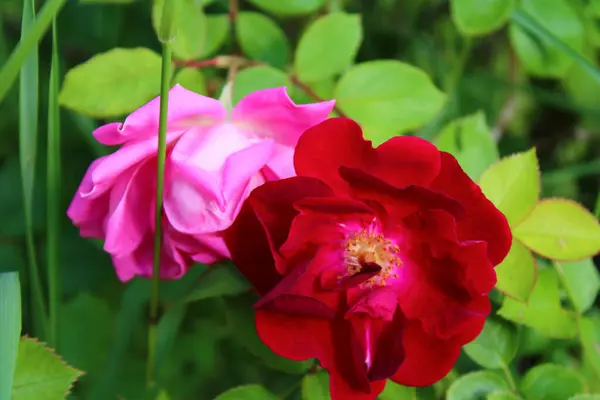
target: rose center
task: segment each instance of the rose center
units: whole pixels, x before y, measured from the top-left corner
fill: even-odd
[[[398,277],[397,270],[403,263],[399,256],[400,250],[399,246],[382,235],[362,230],[361,232],[351,235],[348,239],[344,246],[344,260],[348,275],[351,276],[367,273],[378,272],[363,283],[368,286],[386,286],[389,279]]]

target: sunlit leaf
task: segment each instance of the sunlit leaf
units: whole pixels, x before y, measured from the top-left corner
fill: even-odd
[[[600,225],[595,217],[583,207],[574,201],[563,199],[550,199],[539,202],[525,220],[520,223],[514,230],[514,235],[533,251],[547,258],[559,260],[576,260],[592,256],[600,252]]]
[[[515,5],[516,0],[487,0],[483,2],[479,0],[451,0],[453,20],[461,32],[468,35],[484,35],[496,30],[506,23]]]
[[[484,193],[504,214],[513,228],[531,212],[539,197],[540,191],[540,174],[535,149],[533,148],[526,152],[514,154],[505,158],[485,171],[480,178],[479,183]]]
[[[529,249],[528,249],[519,241],[513,238],[511,249],[506,257],[495,269],[497,276],[497,281],[496,288],[503,293],[516,299],[523,301],[527,301],[533,289],[537,275],[537,271],[534,257]]]
[[[73,383],[82,373],[63,362],[53,351],[34,339],[24,338],[20,342],[16,369],[13,382],[12,396],[10,400],[50,400],[63,399],[69,392]]]

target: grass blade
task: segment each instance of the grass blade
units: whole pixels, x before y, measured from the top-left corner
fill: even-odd
[[[19,278],[17,272],[7,272],[5,273],[0,273],[0,328],[0,371],[0,400],[10,400],[12,389],[12,383],[16,365],[21,329],[21,304]]]
[[[7,93],[12,86],[24,63],[27,61],[30,54],[38,44],[49,27],[53,19],[58,13],[67,0],[47,0],[40,12],[36,21],[26,31],[22,31],[21,39],[0,71],[0,104]],[[29,0],[24,3],[24,9],[28,7]]]
[[[580,65],[584,69],[600,84],[600,70],[588,60],[557,37],[551,32],[533,18],[525,11],[522,9],[516,9],[511,16],[511,21],[531,34],[544,39],[553,44],[576,63]]]
[[[61,135],[60,128],[60,110],[58,101],[59,87],[59,62],[56,20],[52,24],[52,54],[49,87],[47,152],[47,268],[49,292],[49,324],[48,341],[50,346],[56,348],[58,341],[58,311],[61,299],[61,287],[59,266],[60,226],[61,207],[60,202],[60,139]]]
[[[29,53],[22,65],[20,76],[19,101],[19,152],[23,195],[30,283],[31,288],[34,325],[35,334],[41,337],[45,336],[45,314],[42,290],[36,258],[33,230],[32,204],[35,175],[35,164],[37,149],[38,112],[38,54],[37,45]],[[25,0],[23,6],[21,40],[29,36],[32,28],[35,24],[35,17],[34,0]]]

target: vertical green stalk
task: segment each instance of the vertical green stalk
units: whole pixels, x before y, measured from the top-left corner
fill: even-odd
[[[36,257],[33,228],[32,205],[35,175],[35,165],[37,150],[38,111],[38,50],[36,45],[28,55],[22,65],[20,73],[19,106],[19,150],[23,196],[23,202],[25,219],[27,250],[29,269],[29,276],[32,298],[31,300],[35,334],[39,337],[45,337],[46,331],[46,319],[42,288]],[[23,8],[21,40],[28,36],[35,23],[35,0],[24,0]]]
[[[19,277],[17,272],[0,273],[0,356],[0,400],[10,400],[11,396],[13,379],[16,366],[21,328],[21,301]]]
[[[59,266],[60,210],[60,111],[58,102],[59,86],[59,59],[56,20],[54,20],[52,27],[52,54],[49,87],[47,153],[47,268],[49,292],[49,324],[48,341],[51,347],[57,348],[58,342],[58,311],[61,299],[61,287]]]
[[[168,104],[171,74],[171,43],[173,39],[177,1],[165,1],[162,12],[161,27],[159,33],[159,39],[163,44],[161,80],[160,107],[158,144],[157,171],[154,252],[152,283],[152,290],[150,302],[150,323],[148,333],[147,384],[153,386],[155,379],[156,351],[159,298],[160,278],[160,261],[162,245],[162,212],[164,185],[164,176],[166,153],[166,139]]]
[[[26,31],[22,30],[21,39],[11,54],[9,58],[2,66],[0,70],[0,104],[7,93],[12,86],[24,63],[28,62],[28,58],[32,52],[37,53],[36,49],[44,34],[50,25],[51,21],[59,12],[67,0],[47,0],[44,4],[35,23],[31,20]],[[29,0],[24,1],[24,9],[31,8],[32,12],[27,15],[32,15],[34,9],[33,5],[28,4]],[[23,13],[23,19],[24,21],[27,14]]]

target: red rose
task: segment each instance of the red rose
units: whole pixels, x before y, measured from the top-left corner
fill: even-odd
[[[352,119],[329,119],[305,132],[297,146],[294,160],[297,177],[267,183],[253,191],[233,225],[226,233],[226,241],[234,262],[262,296],[256,305],[256,327],[260,337],[276,354],[295,360],[317,358],[330,374],[330,389],[333,400],[374,399],[383,388],[387,378],[408,386],[431,385],[447,374],[459,356],[460,348],[479,334],[490,311],[489,293],[496,283],[494,266],[501,262],[510,248],[512,235],[506,219],[462,170],[452,155],[439,151],[427,141],[413,137],[394,137],[375,149],[363,138],[361,128]]]

